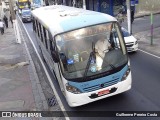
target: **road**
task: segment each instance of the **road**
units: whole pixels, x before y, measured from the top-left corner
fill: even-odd
[[[154,57],[140,51],[135,52],[137,53],[131,53],[129,54],[131,65],[132,74],[133,80],[133,85],[131,90],[122,94],[121,94],[104,99],[99,101],[75,108],[70,108],[66,102],[65,98],[64,97],[60,91],[58,84],[49,70],[48,71],[51,77],[59,95],[64,106],[67,111],[156,111],[160,110],[160,97],[159,93],[160,89],[159,84],[160,86],[160,76],[159,72],[160,68],[160,59]],[[133,34],[139,32],[147,30],[151,29],[150,28],[150,23],[149,16],[147,17],[148,16],[145,17],[136,19],[134,22],[133,27]],[[25,26],[28,32],[35,44],[36,44],[35,37],[32,30],[32,26],[31,23],[25,23]],[[154,26],[156,27],[160,27],[160,22],[158,22],[160,19],[160,15],[156,15],[154,18],[155,23]],[[140,118],[129,118],[130,120],[144,120],[143,116]],[[120,120],[120,119],[124,120],[124,118],[107,118],[107,119],[108,120],[113,120],[117,119]],[[83,119],[81,118],[74,118],[72,117],[69,119],[74,120],[78,120]],[[96,120],[101,120],[106,118],[103,118],[97,117]],[[84,118],[82,118],[87,120],[94,118]],[[149,120],[154,119],[152,118],[146,118]],[[125,118],[127,120],[128,118]],[[157,119],[158,120],[158,118],[154,118]]]

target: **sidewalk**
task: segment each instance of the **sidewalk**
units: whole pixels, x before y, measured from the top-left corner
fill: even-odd
[[[38,78],[35,73],[36,73],[32,64],[29,60],[29,56],[28,55],[23,40],[21,44],[17,44],[15,40],[15,35],[13,29],[9,23],[9,28],[4,30],[5,31],[4,35],[0,35],[0,111],[39,111],[48,110],[48,106],[45,98],[41,88],[38,84]]]
[[[160,27],[156,27],[158,28],[154,28],[153,31],[153,45],[151,45],[151,32],[150,30],[139,32],[135,34],[132,35],[136,38],[137,38],[139,45],[139,49],[143,50],[152,54],[160,57]],[[140,18],[145,16],[149,16],[150,14],[150,12],[142,12],[140,13],[141,12],[135,14],[135,19]],[[159,14],[160,16],[160,11],[155,12],[153,13],[154,15]]]
[[[151,34],[150,30],[142,32],[140,32],[133,35],[138,39],[139,47],[139,48],[155,55],[160,57],[160,27],[156,28],[154,28],[153,33],[153,45],[151,45]]]
[[[156,28],[154,28],[153,31],[153,45],[151,45],[151,32],[150,30],[141,32],[134,34],[134,35],[138,40],[139,45],[139,49],[141,49],[152,54],[157,56],[160,57],[160,27]],[[148,11],[144,12],[141,12],[140,14],[140,12],[135,14],[135,19],[138,18],[146,16],[149,16],[151,13]],[[159,14],[160,14],[160,11],[156,11],[158,12],[153,12],[154,15]]]
[[[136,15],[133,17],[138,18],[151,15],[151,12],[149,11],[142,11],[134,14]],[[153,15],[158,14],[160,14],[160,11],[155,11],[157,12],[153,12]]]

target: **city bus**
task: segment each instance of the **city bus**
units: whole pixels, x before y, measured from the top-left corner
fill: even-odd
[[[18,0],[17,3],[18,10],[19,9],[28,8],[29,7],[28,2],[29,4],[29,0]]]
[[[127,91],[131,88],[132,79],[129,60],[126,48],[120,26],[115,18],[109,15],[102,13],[71,7],[60,5],[54,5],[50,6],[38,8],[32,11],[33,21],[33,31],[35,32],[42,57],[44,61],[49,67],[59,84],[60,88],[66,99],[70,107],[74,107],[83,105],[111,96]]]

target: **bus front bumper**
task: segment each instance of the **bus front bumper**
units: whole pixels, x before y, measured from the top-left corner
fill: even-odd
[[[70,92],[66,91],[66,96],[68,103],[70,107],[75,107],[87,104],[98,100],[103,99],[107,97],[115,95],[126,91],[130,89],[131,89],[131,83],[132,81],[131,76],[131,72],[128,76],[127,80],[122,81],[114,85],[110,86],[109,87],[98,90],[91,92],[78,94],[74,94]],[[113,92],[100,96],[98,96],[98,93],[102,91],[104,91],[107,90],[108,90]]]

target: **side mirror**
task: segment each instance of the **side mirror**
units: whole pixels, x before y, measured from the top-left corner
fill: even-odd
[[[59,58],[58,53],[59,52],[53,51],[51,53],[52,58],[55,63],[58,63],[59,62]]]

